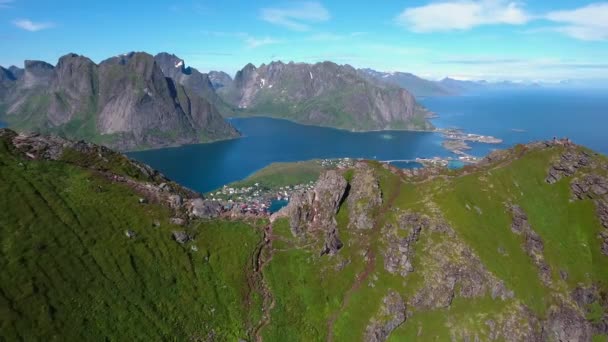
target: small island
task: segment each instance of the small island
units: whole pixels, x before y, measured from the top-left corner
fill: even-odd
[[[460,160],[464,162],[475,162],[479,159],[464,152],[473,148],[466,142],[472,142],[490,144],[501,144],[503,140],[492,136],[488,136],[470,133],[466,133],[459,129],[445,129],[439,128],[435,131],[441,133],[445,140],[442,142],[442,146],[453,153],[458,155]]]

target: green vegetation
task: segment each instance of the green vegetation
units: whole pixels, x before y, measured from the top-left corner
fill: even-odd
[[[230,340],[301,341],[362,341],[371,329],[398,316],[386,311],[388,294],[396,292],[405,304],[408,320],[395,323],[387,341],[420,340],[521,340],[542,330],[542,324],[563,304],[574,308],[589,325],[606,322],[605,294],[608,289],[608,257],[601,252],[601,226],[593,199],[573,200],[570,181],[590,173],[608,178],[607,158],[595,155],[589,167],[581,167],[573,177],[565,177],[551,185],[545,181],[548,169],[566,150],[561,146],[533,148],[517,146],[498,161],[462,169],[439,171],[431,176],[399,174],[374,161],[367,163],[382,195],[382,203],[368,211],[372,227],[357,230],[350,222],[358,212],[349,206],[363,206],[373,199],[343,200],[337,209],[336,226],[343,247],[334,255],[320,255],[328,235],[323,226],[308,230],[303,236],[292,235],[289,217],[277,219],[267,231],[268,219],[244,222],[222,220],[194,221],[185,227],[173,226],[169,220],[175,213],[162,205],[138,203],[139,194],[124,184],[109,183],[98,171],[109,172],[138,180],[159,182],[120,154],[86,154],[68,148],[58,162],[25,160],[0,138],[0,192],[11,195],[0,199],[0,339],[57,339],[68,340],[125,339]],[[270,188],[309,182],[324,171],[320,163],[273,164],[241,182],[238,186],[261,184]],[[511,204],[522,207],[531,228],[542,239],[541,257],[550,271],[550,282],[541,281],[539,268],[526,249],[526,235],[513,233]],[[339,172],[350,185],[350,193],[372,194],[357,188],[362,165]],[[571,294],[577,289],[595,289],[597,296],[588,306],[575,302]],[[385,265],[393,257],[407,257],[412,269],[392,271]],[[181,245],[171,239],[172,231],[185,229],[194,240]],[[592,341],[606,341],[605,335],[594,335]],[[137,233],[134,238],[125,236],[127,229]],[[413,226],[423,221],[418,232]]]
[[[231,184],[228,186],[237,187],[247,187],[252,186],[258,182],[262,188],[275,189],[287,185],[302,184],[316,181],[319,176],[324,169],[321,165],[319,161],[313,160],[309,161],[290,163],[274,163],[260,170],[243,180]]]
[[[66,163],[24,160],[11,154],[5,143],[1,141],[0,148],[0,216],[0,333],[1,340],[36,340],[159,339],[206,339],[211,332],[220,340],[234,340],[247,337],[250,319],[260,311],[259,301],[246,305],[247,278],[255,248],[261,237],[257,229],[238,222],[215,222],[196,224],[186,229],[194,236],[194,241],[182,246],[171,240],[171,231],[184,229],[169,223],[170,211],[156,204],[138,204],[138,195],[125,186],[109,183],[103,178],[82,168]],[[134,230],[136,238],[125,237],[125,230]],[[154,221],[160,222],[160,228],[153,225]]]

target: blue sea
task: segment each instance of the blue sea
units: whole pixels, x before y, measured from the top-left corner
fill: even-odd
[[[206,192],[220,187],[225,184],[244,178],[271,163],[343,157],[383,160],[410,160],[418,157],[427,158],[436,156],[445,157],[454,155],[441,147],[442,137],[435,133],[392,131],[357,133],[327,128],[299,125],[288,121],[266,118],[231,119],[231,123],[243,133],[243,138],[227,141],[129,153],[131,157],[146,163],[159,170],[172,179],[197,191]],[[432,122],[439,128],[460,128],[467,132],[495,136],[504,140],[500,145],[472,144],[473,149],[469,153],[481,157],[497,148],[507,148],[515,144],[558,137],[567,137],[578,143],[608,155],[608,91],[590,90],[576,90],[537,89],[531,90],[489,92],[472,96],[443,97],[427,98],[420,101],[439,116]],[[398,167],[416,167],[416,163],[397,163]]]

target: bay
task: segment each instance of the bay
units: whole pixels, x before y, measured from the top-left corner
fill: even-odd
[[[201,192],[211,191],[231,182],[242,179],[273,162],[287,162],[327,158],[360,158],[382,160],[411,160],[417,157],[426,158],[456,156],[441,147],[442,137],[436,133],[392,131],[358,133],[328,128],[301,125],[283,120],[257,117],[231,119],[232,124],[243,133],[243,138],[207,144],[201,144],[129,153],[134,158],[150,165],[181,184]],[[466,132],[493,136],[503,139],[503,143],[495,145],[476,143],[471,143],[470,154],[481,157],[496,149],[508,148],[516,144],[539,140],[548,140],[554,137],[568,137],[576,143],[587,146],[604,154],[608,154],[608,92],[599,90],[542,89],[486,92],[472,96],[438,97],[426,98],[420,101],[439,116],[432,120],[435,126],[442,128],[461,128]],[[416,167],[420,164],[408,162],[394,162],[398,167]]]
[[[242,138],[206,144],[199,144],[129,153],[130,157],[148,164],[162,172],[170,178],[192,189],[202,192],[214,190],[225,184],[242,179],[273,162],[289,162],[316,159],[333,158],[360,158],[382,160],[410,160],[421,157],[447,156],[451,154],[441,147],[441,137],[435,133],[423,132],[390,131],[372,132],[352,132],[329,128],[301,125],[285,120],[258,117],[231,119],[232,124],[243,134]],[[413,167],[421,165],[411,163],[396,163],[401,167]]]

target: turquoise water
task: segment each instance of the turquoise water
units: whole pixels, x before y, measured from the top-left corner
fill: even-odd
[[[170,178],[197,191],[206,192],[243,178],[273,162],[284,162],[325,158],[349,157],[382,160],[411,160],[408,162],[394,162],[398,167],[420,167],[411,161],[417,157],[425,158],[455,156],[441,147],[441,135],[432,133],[389,131],[379,132],[356,133],[328,128],[298,125],[287,121],[265,118],[232,119],[231,121],[245,136],[235,140],[131,153],[131,157],[142,161],[161,171]],[[493,145],[472,143],[471,155],[483,156],[497,148],[507,148],[517,143],[567,136],[577,142],[608,155],[608,91],[597,91],[527,90],[494,92],[472,96],[425,98],[422,103],[440,116],[432,121],[438,128],[458,127],[468,132],[495,136],[504,140],[503,144]]]

